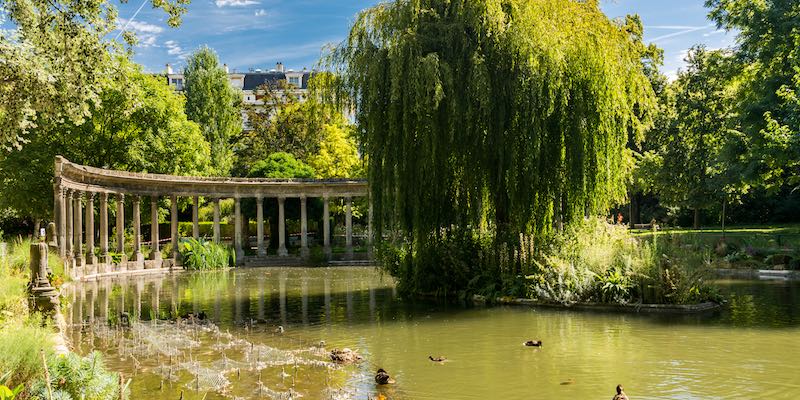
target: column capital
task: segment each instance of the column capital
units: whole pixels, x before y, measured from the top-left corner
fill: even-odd
[[[108,198],[108,193],[104,192],[100,192],[99,194],[99,198],[101,202],[107,202]]]
[[[125,194],[123,193],[116,193],[115,195],[117,200],[120,201],[124,202],[125,198]]]
[[[95,197],[95,193],[93,192],[83,192],[85,193],[85,197],[87,201],[93,201]]]
[[[263,195],[260,194],[256,196],[256,201],[258,205],[263,205],[263,201],[264,199]]]
[[[141,199],[141,196],[137,194],[132,194],[134,195],[129,195],[131,198],[132,202],[137,203],[139,203]]]

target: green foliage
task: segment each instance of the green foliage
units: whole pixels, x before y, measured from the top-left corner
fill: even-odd
[[[20,150],[0,154],[0,207],[9,207],[16,210],[23,216],[38,218],[48,218],[53,209],[53,196],[31,195],[38,193],[52,193],[53,161],[56,155],[62,155],[71,161],[92,166],[131,171],[185,175],[203,175],[209,170],[209,147],[196,124],[185,119],[183,98],[169,87],[164,79],[143,73],[139,67],[124,59],[118,59],[113,72],[109,73],[110,79],[104,84],[99,103],[90,106],[88,120],[80,125],[65,123],[30,130],[28,137],[29,142]]]
[[[23,390],[23,385],[20,384],[16,387],[13,390],[3,385],[0,385],[0,400],[14,400],[19,393]]]
[[[316,171],[316,177],[321,179],[338,178],[353,178],[363,176],[363,173],[360,168],[361,162],[357,149],[356,143],[348,126],[333,124],[325,124],[322,128],[322,136],[318,152],[308,158],[308,165]]]
[[[8,244],[6,259],[7,266],[14,271],[23,275],[29,274],[30,266],[30,248],[32,241],[28,238],[18,237]],[[48,266],[52,274],[50,282],[63,281],[67,278],[64,275],[64,264],[58,253],[51,249],[48,253]]]
[[[48,368],[50,376],[50,385],[54,399],[69,400],[114,400],[126,397],[128,393],[127,385],[120,387],[119,374],[106,370],[101,353],[94,352],[85,357],[72,353],[65,355],[55,355],[48,358]],[[49,398],[46,381],[38,380],[32,388],[32,398],[45,400]],[[120,395],[121,390],[125,395]]]
[[[662,111],[666,113],[658,122],[664,124],[659,136],[652,139],[659,144],[656,148],[645,154],[640,164],[652,183],[651,187],[660,195],[660,199],[666,206],[680,206],[695,210],[695,215],[699,217],[699,210],[707,208],[717,201],[733,200],[747,188],[741,186],[741,171],[737,171],[723,150],[732,130],[736,128],[735,121],[731,118],[734,94],[730,88],[732,57],[723,50],[709,51],[702,47],[691,48],[687,58],[688,68],[680,72],[677,80],[667,87],[668,95],[662,99],[668,103]],[[699,219],[695,218],[695,229],[699,224]]]
[[[199,125],[205,138],[211,146],[211,163],[214,168],[214,173],[222,176],[226,175],[231,171],[233,156],[233,144],[242,130],[241,107],[241,92],[230,85],[228,77],[219,64],[216,53],[209,48],[204,46],[195,51],[187,60],[187,66],[184,72],[184,91],[186,98],[186,113],[189,119]]]
[[[303,178],[307,179],[314,178],[315,174],[313,168],[298,160],[291,154],[283,152],[280,152],[271,154],[265,159],[254,163],[248,174],[249,177],[268,178],[278,178],[282,179]]]
[[[319,178],[347,178],[359,175],[358,167],[360,161],[355,140],[353,136],[354,127],[324,94],[332,85],[332,76],[327,73],[314,73],[308,84],[309,91],[301,97],[291,86],[282,81],[278,86],[262,86],[257,91],[262,97],[263,104],[247,108],[247,120],[251,130],[245,132],[241,140],[236,169],[241,174],[245,174],[267,155],[278,152],[285,152],[291,154],[296,158],[313,166]]]
[[[800,95],[800,53],[800,31],[798,27],[797,17],[800,12],[800,4],[795,1],[706,0],[706,6],[711,8],[710,15],[720,28],[738,31],[735,53],[739,66],[738,73],[732,77],[736,79],[737,117],[742,126],[741,132],[736,133],[737,146],[733,149],[746,180],[775,190],[786,184],[796,187],[800,182]]]
[[[12,382],[30,387],[29,382],[43,375],[43,364],[41,356],[42,349],[47,354],[52,353],[52,333],[49,327],[43,326],[41,318],[35,316],[26,321],[19,320],[0,326],[0,371],[12,371],[6,382]]]
[[[224,269],[232,266],[236,264],[235,253],[229,246],[222,244],[217,244],[202,239],[198,240],[191,238],[185,240],[180,243],[180,252],[184,269],[191,270],[203,270]]]
[[[363,154],[368,158],[368,174],[375,218],[375,233],[380,238],[385,227],[397,232],[404,246],[414,251],[411,275],[422,276],[439,264],[425,257],[440,254],[433,250],[457,238],[473,238],[473,231],[489,232],[498,255],[504,243],[508,254],[520,249],[519,234],[545,237],[557,218],[567,223],[606,209],[609,205],[624,198],[632,155],[625,149],[628,131],[640,132],[647,127],[655,96],[641,64],[643,47],[625,26],[610,21],[596,3],[553,0],[419,1],[396,0],[360,12],[346,40],[329,55],[327,61],[341,76],[340,90],[354,102],[345,106],[355,111]],[[429,274],[439,287],[453,286],[440,274]],[[455,249],[465,255],[462,263],[470,263],[479,255]]]
[[[67,1],[63,0],[4,0],[0,5],[4,11],[0,16],[0,65],[0,74],[3,78],[3,85],[0,91],[0,144],[5,147],[22,145],[30,129],[37,128],[45,131],[66,121],[70,125],[80,126],[91,114],[90,107],[100,104],[105,82],[114,75],[115,55],[128,55],[113,37],[113,32],[118,29],[117,8],[108,0]],[[163,9],[169,17],[168,24],[175,27],[180,24],[180,17],[186,10],[187,0],[152,0],[153,7]],[[122,37],[130,47],[136,43],[135,34],[127,32]]]

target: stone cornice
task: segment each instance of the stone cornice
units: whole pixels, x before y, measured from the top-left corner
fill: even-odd
[[[96,193],[116,193],[157,196],[167,195],[188,196],[200,196],[226,198],[273,197],[354,197],[367,196],[367,180],[262,179],[256,178],[204,177],[140,173],[103,169],[73,163],[58,155],[55,161],[55,180],[63,188]]]

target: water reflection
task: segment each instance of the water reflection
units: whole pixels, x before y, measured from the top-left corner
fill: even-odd
[[[599,313],[513,307],[477,308],[400,301],[392,282],[369,268],[296,269],[258,269],[152,277],[122,278],[72,286],[67,295],[71,302],[67,318],[73,322],[72,341],[81,353],[97,348],[110,356],[110,366],[134,376],[133,391],[149,398],[175,398],[210,365],[238,362],[253,366],[261,356],[257,349],[286,361],[298,354],[304,365],[287,373],[287,366],[248,372],[238,379],[234,370],[222,375],[231,385],[224,396],[263,398],[297,389],[307,398],[353,397],[362,399],[379,391],[371,379],[378,366],[386,368],[398,382],[385,393],[391,398],[427,399],[494,398],[608,398],[617,383],[624,383],[630,395],[638,398],[697,399],[766,397],[792,399],[800,396],[797,378],[800,368],[793,360],[800,351],[800,283],[721,281],[720,286],[730,300],[726,308],[709,314],[686,316]],[[178,338],[182,334],[198,345],[186,345],[181,372],[173,376],[173,362],[163,374],[165,360],[142,359],[137,370],[120,343],[126,343],[146,353],[148,334]],[[308,352],[322,339],[331,347],[355,348],[367,358],[363,364],[329,372],[313,363],[325,360]],[[220,331],[205,331],[194,328],[177,329],[164,320],[205,312]],[[125,311],[146,321],[136,332],[122,335],[104,328]],[[540,349],[524,348],[521,343],[530,339],[542,339],[546,345]],[[427,355],[444,355],[451,361],[441,364],[429,362]],[[185,398],[202,398],[203,393],[188,392]],[[279,325],[287,329],[282,336],[273,332]],[[207,399],[224,398],[221,394],[210,393]],[[331,394],[331,388],[348,389]]]

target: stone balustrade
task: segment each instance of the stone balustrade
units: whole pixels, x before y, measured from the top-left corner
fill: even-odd
[[[368,197],[367,181],[359,180],[263,179],[257,178],[197,177],[125,172],[92,167],[72,163],[58,155],[55,161],[54,200],[59,253],[72,269],[71,274],[75,277],[109,273],[168,268],[177,265],[179,236],[177,203],[180,197],[192,198],[192,236],[199,239],[199,197],[210,199],[213,205],[213,242],[220,242],[220,199],[233,198],[235,207],[233,244],[238,265],[246,263],[245,246],[249,246],[249,238],[243,238],[241,201],[247,198],[255,199],[257,207],[257,246],[254,257],[267,257],[264,227],[265,220],[263,210],[265,200],[274,199],[278,206],[278,248],[276,257],[290,257],[286,246],[285,205],[286,199],[298,199],[300,206],[300,258],[309,257],[307,202],[310,197],[323,199],[323,252],[330,258],[331,250],[329,203],[331,199],[345,199],[345,230],[346,256],[353,257],[352,197]],[[162,259],[159,243],[158,216],[158,201],[163,197],[170,198],[170,239],[173,251],[170,258]],[[151,256],[145,261],[142,251],[140,202],[143,196],[150,198]],[[121,261],[113,262],[109,252],[109,236],[108,204],[112,196],[116,203],[116,252],[122,255]],[[132,213],[133,243],[125,243],[125,206],[126,202],[131,205]],[[99,258],[95,250],[95,237],[99,238]],[[129,261],[125,254],[130,248],[133,255]],[[371,227],[366,241],[371,245]],[[99,224],[95,224],[95,212],[98,213]]]

